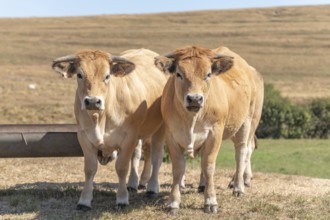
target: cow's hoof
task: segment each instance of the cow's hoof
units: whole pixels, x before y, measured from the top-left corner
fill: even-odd
[[[140,184],[139,186],[138,184],[138,190],[145,190],[146,188],[146,186]]]
[[[152,191],[147,191],[146,194],[147,198],[151,199],[155,199],[157,197],[157,193],[156,193]]]
[[[81,204],[78,204],[76,208],[76,210],[82,211],[87,212],[85,211],[90,211],[91,209],[91,207]]]
[[[217,205],[205,205],[204,208],[204,212],[207,213],[212,214],[216,214],[218,212],[218,208]]]
[[[205,189],[205,186],[199,186],[198,189],[198,193],[204,193]]]
[[[240,197],[244,195],[244,192],[240,191],[233,191],[233,196],[238,197]]]
[[[123,204],[119,203],[118,205],[117,203],[116,210],[116,211],[120,211],[124,210],[127,206],[127,204]]]
[[[128,192],[135,193],[137,192],[137,189],[133,187],[127,187]]]
[[[171,213],[169,214],[173,216],[177,215],[178,211],[178,208],[170,208],[169,213]]]

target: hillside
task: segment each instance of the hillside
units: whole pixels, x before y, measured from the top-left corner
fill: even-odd
[[[72,53],[82,49],[101,49],[117,54],[126,49],[144,47],[163,53],[183,45],[194,44],[212,48],[222,45],[230,48],[240,54],[263,74],[267,83],[273,83],[286,96],[296,101],[303,101],[317,97],[330,97],[330,74],[329,70],[330,62],[330,5],[320,6],[256,9],[228,10],[154,14],[140,15],[110,15],[87,17],[0,19],[0,46],[1,50],[0,57],[0,95],[5,97],[5,101],[0,102],[0,123],[67,123],[74,122],[72,108],[75,86],[75,80],[63,80],[52,72],[50,68],[51,62],[54,58]]]

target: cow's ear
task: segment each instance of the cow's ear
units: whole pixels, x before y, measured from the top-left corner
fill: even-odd
[[[175,60],[174,58],[170,58],[165,56],[158,56],[156,57],[155,58],[155,62],[154,62],[157,68],[163,72],[172,74],[173,73],[175,72]]]
[[[78,62],[79,64],[79,59],[77,56],[73,55],[67,55],[69,56],[60,57],[54,60],[52,65],[52,69],[56,72],[60,74],[65,78],[70,78],[77,72]]]
[[[77,72],[77,68],[75,63],[69,62],[71,63],[61,63],[53,64],[52,67],[54,71],[62,75],[62,77],[66,78],[70,78]]]
[[[110,69],[111,67],[110,74],[111,74],[115,76],[119,76],[121,77],[126,75],[132,72],[135,68],[135,64],[132,62],[121,57],[113,56],[112,56],[110,64]]]
[[[212,73],[217,75],[225,72],[232,68],[232,67],[234,63],[234,58],[229,56],[221,55],[217,55],[214,59],[213,57],[212,68]]]

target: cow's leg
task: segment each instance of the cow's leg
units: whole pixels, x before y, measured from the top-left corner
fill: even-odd
[[[244,183],[246,186],[250,186],[251,184],[251,180],[253,176],[252,172],[251,163],[251,157],[253,152],[256,147],[257,149],[257,138],[255,134],[256,130],[260,120],[261,114],[262,104],[262,100],[258,100],[256,104],[256,110],[254,113],[251,123],[250,131],[249,135],[248,148],[246,158],[247,163],[246,168],[244,174]]]
[[[205,178],[203,173],[201,170],[200,177],[200,182],[198,188],[198,192],[200,193],[204,193],[205,189]]]
[[[251,123],[249,138],[248,147],[248,151],[246,161],[247,159],[247,165],[244,174],[244,183],[247,187],[251,185],[251,180],[253,176],[251,166],[251,157],[254,150],[258,147],[257,144],[257,138],[255,135],[258,125],[260,121],[262,111],[264,95],[264,87],[262,78],[258,72],[255,76],[257,80],[256,81],[257,84],[259,84],[258,87],[255,103],[253,115]]]
[[[91,209],[91,204],[93,197],[93,180],[95,175],[97,171],[98,164],[97,157],[97,149],[92,146],[92,145],[87,138],[82,132],[78,132],[78,139],[83,151],[84,157],[84,164],[85,180],[84,187],[79,199],[77,207],[77,210],[81,210],[86,211]]]
[[[251,119],[247,119],[243,124],[239,130],[232,139],[235,145],[235,154],[236,166],[236,170],[235,174],[233,178],[233,195],[236,196],[240,196],[244,194],[244,181],[243,177],[247,163],[247,162],[248,141],[249,137],[251,124]]]
[[[245,166],[246,166],[244,172],[243,177],[245,186],[250,187],[251,185],[251,181],[253,176],[252,172],[251,161],[251,157],[253,152],[255,148],[255,140],[253,137],[248,143],[246,151]],[[228,187],[233,189],[235,185],[235,183],[236,173],[235,173],[232,178],[232,179],[229,184]]]
[[[167,206],[170,210],[171,214],[176,214],[176,213],[179,208],[181,201],[180,185],[185,172],[185,160],[183,152],[183,149],[178,145],[168,139],[166,139],[170,141],[167,144],[168,150],[172,163],[172,167],[173,181],[172,188]]]
[[[243,177],[244,181],[244,185],[248,187],[252,186],[251,185],[252,176],[251,159],[252,154],[254,150],[254,143],[249,142],[246,149],[246,155],[245,162],[246,162],[245,166],[246,166],[245,168]],[[235,184],[236,172],[235,173],[232,178],[228,186],[229,188],[234,189]]]
[[[152,174],[148,183],[147,188],[147,196],[151,198],[155,197],[159,191],[158,177],[159,171],[163,158],[163,150],[165,135],[165,130],[163,126],[161,126],[161,128],[152,136],[151,145],[151,152],[152,170]]]
[[[141,175],[139,184],[138,189],[146,189],[146,186],[151,176],[151,166],[152,168],[151,161],[150,149],[151,147],[150,138],[149,138],[144,141],[142,146],[144,158],[144,162],[143,169]]]
[[[202,166],[201,167],[200,180],[198,188],[198,192],[200,193],[204,193],[205,189],[205,183],[206,185],[205,180],[205,175],[204,177]],[[203,154],[203,152],[202,148],[200,152],[201,158]]]
[[[214,184],[214,173],[216,160],[220,147],[222,139],[222,133],[223,129],[219,128],[218,128],[216,132],[212,135],[210,134],[207,140],[204,145],[204,151],[203,149],[201,164],[202,162],[202,172],[205,179],[204,202],[204,211],[207,213],[217,213],[218,206]]]
[[[137,141],[135,138],[130,138],[128,137],[125,141],[121,147],[120,151],[119,149],[118,157],[116,161],[115,166],[118,177],[119,184],[116,196],[116,202],[117,206],[119,209],[129,204],[129,194],[126,185],[126,180],[129,168],[129,166],[130,160],[137,144],[138,139]]]
[[[139,171],[138,173],[139,168],[139,164],[141,157],[142,144],[142,140],[139,140],[137,145],[133,153],[131,160],[131,166],[129,178],[127,186],[128,191],[133,191],[131,192],[137,191],[139,179]]]
[[[234,188],[234,184],[235,180],[236,172],[235,172],[230,182],[229,183],[228,188],[233,189]]]
[[[180,183],[180,190],[184,190],[185,188],[185,178],[186,178],[184,174]]]
[[[251,157],[253,152],[255,148],[255,138],[251,138],[249,141],[247,148],[246,161],[246,166],[243,177],[244,179],[244,185],[248,187],[252,186],[251,185],[251,181],[253,176],[252,172],[251,163]]]

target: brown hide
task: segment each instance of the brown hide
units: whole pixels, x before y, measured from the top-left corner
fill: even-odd
[[[244,192],[243,172],[246,183],[250,181],[252,174],[250,170],[250,157],[254,147],[254,134],[260,118],[263,100],[263,81],[261,75],[243,59],[238,55],[227,48],[221,47],[213,50],[192,46],[177,49],[173,52],[156,58],[155,65],[161,70],[172,74],[165,87],[162,98],[161,109],[166,131],[166,141],[172,161],[173,171],[173,186],[168,206],[173,210],[179,208],[180,200],[179,184],[183,177],[184,171],[184,162],[183,152],[187,151],[191,158],[197,150],[201,153],[202,178],[207,179],[204,194],[206,211],[216,212],[217,203],[213,183],[213,175],[216,159],[222,140],[231,138],[235,144],[236,152],[236,173],[233,179],[234,194],[239,195]]]
[[[160,99],[163,89],[168,77],[154,66],[154,59],[158,54],[146,49],[124,51],[119,58],[108,53],[100,51],[82,51],[72,55],[56,59],[53,64],[53,69],[67,77],[72,77],[75,73],[77,77],[77,87],[74,106],[75,114],[78,125],[78,138],[84,153],[85,161],[85,185],[78,203],[78,208],[85,207],[91,207],[93,183],[93,179],[97,169],[97,156],[101,157],[101,164],[109,162],[103,158],[110,158],[114,151],[118,150],[118,158],[115,164],[119,180],[119,186],[117,194],[117,205],[128,205],[128,192],[126,188],[126,177],[130,159],[139,139],[145,139],[155,136],[154,145],[163,146],[162,118],[160,108]],[[151,187],[152,191],[157,191],[156,179]],[[156,173],[159,167],[154,169]]]

